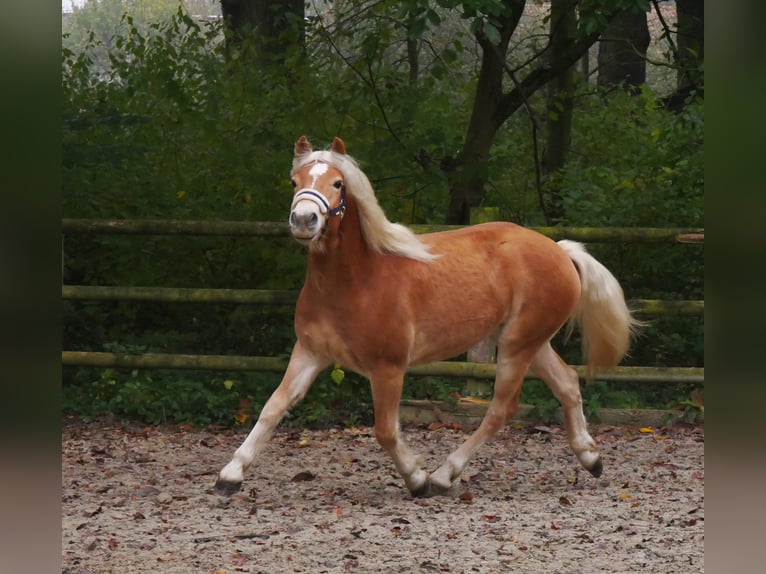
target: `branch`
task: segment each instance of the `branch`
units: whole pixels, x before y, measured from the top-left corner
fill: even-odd
[[[372,90],[375,101],[388,131],[394,139],[403,149],[407,149],[394,130],[390,123],[384,107],[379,95],[370,61],[367,62],[367,70],[369,75],[369,79],[352,63],[350,59],[344,55],[333,40],[331,35],[325,26],[322,23],[320,26],[325,33],[325,37],[333,49],[348,67]]]
[[[407,149],[394,130],[392,125],[390,123],[382,101],[381,101],[374,77],[370,62],[368,60],[368,71],[370,75],[370,82],[369,84],[373,92],[374,98],[388,131],[397,143],[405,150]]]
[[[532,136],[535,176],[535,185],[541,209],[547,221],[548,217],[543,195],[541,180],[541,171],[538,141],[538,127],[536,117],[526,97],[523,97],[523,104],[526,109],[530,119],[532,130]],[[520,89],[515,73],[506,62],[504,65],[506,72],[512,80],[516,90]]]
[[[565,57],[548,65],[542,64],[527,75],[520,83],[516,83],[513,90],[503,95],[497,109],[497,118],[498,124],[502,124],[507,119],[526,102],[527,98],[544,86],[555,77],[576,63],[598,39],[601,31],[575,41],[571,46]]]

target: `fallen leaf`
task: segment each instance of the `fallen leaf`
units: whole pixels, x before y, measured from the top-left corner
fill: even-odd
[[[647,434],[652,434],[655,432],[653,428],[649,427],[640,427],[639,430],[639,432]]]
[[[331,377],[334,382],[339,385],[343,382],[345,377],[345,373],[340,367],[338,363],[336,363],[334,368],[331,373]]]
[[[489,405],[491,401],[478,397],[458,397],[460,402],[466,404]]]
[[[428,425],[427,429],[431,431],[436,430],[437,430],[443,427],[444,425],[442,422],[436,421]]]
[[[410,521],[404,518],[396,517],[391,520],[391,522],[395,523],[404,524],[410,524]]]
[[[316,478],[314,474],[309,471],[302,471],[293,476],[291,480],[293,482],[300,482],[313,480]]]
[[[144,497],[154,496],[159,494],[160,490],[155,487],[150,485],[146,485],[137,489],[135,493],[137,496]]]
[[[560,504],[563,506],[572,506],[572,502],[565,496],[561,496],[559,499]]]
[[[501,518],[500,516],[494,515],[490,515],[484,514],[486,515],[483,515],[484,520],[494,523],[494,522],[498,522]]]
[[[98,507],[94,509],[92,508],[83,510],[82,514],[87,517],[93,517],[102,512],[103,508],[100,504]]]
[[[462,502],[471,503],[474,497],[474,496],[471,492],[465,491],[459,495],[459,500]]]
[[[551,526],[550,524],[551,529],[556,530],[560,530],[560,528],[559,526],[554,523],[556,522],[551,521]]]

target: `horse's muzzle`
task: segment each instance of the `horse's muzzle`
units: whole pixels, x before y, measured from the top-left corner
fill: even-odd
[[[322,229],[322,218],[315,211],[298,212],[294,211],[290,213],[289,221],[290,231],[294,238],[302,242],[310,241],[316,239],[319,235]]]

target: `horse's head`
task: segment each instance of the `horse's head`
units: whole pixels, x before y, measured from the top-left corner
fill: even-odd
[[[312,147],[305,136],[300,136],[295,145],[295,159],[291,182],[294,189],[294,195],[289,220],[291,233],[299,242],[307,244],[312,241],[317,241],[322,238],[332,217],[336,216],[343,217],[346,204],[346,187],[343,172],[321,157],[312,158]],[[329,152],[345,156],[346,152],[344,142],[336,136]]]

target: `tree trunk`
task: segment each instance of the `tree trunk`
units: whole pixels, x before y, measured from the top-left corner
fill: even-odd
[[[546,126],[546,143],[542,158],[543,192],[541,199],[541,208],[549,226],[563,217],[559,172],[563,166],[570,147],[574,104],[575,74],[574,66],[570,66],[548,83]],[[552,0],[551,5],[551,61],[553,66],[559,59],[566,58],[568,48],[576,35],[577,23],[575,4],[572,0]]]
[[[409,67],[409,72],[408,81],[410,86],[416,86],[419,76],[419,54],[420,48],[419,43],[419,39],[413,34],[411,32],[415,23],[415,17],[411,14],[407,25],[407,37],[406,41],[407,55],[407,60]]]
[[[691,88],[701,88],[703,84],[703,73],[700,69],[700,65],[704,60],[704,0],[677,0],[676,4],[677,10],[678,33],[677,39],[679,63],[680,67],[677,76],[677,92],[687,91]]]
[[[642,12],[623,11],[617,14],[604,31],[599,44],[598,61],[598,86],[606,88],[622,85],[629,91],[635,91],[642,84],[646,82],[646,54],[650,41],[646,14]]]
[[[482,50],[482,58],[473,107],[463,146],[457,157],[444,165],[450,185],[450,202],[445,220],[447,224],[469,224],[470,208],[480,206],[485,194],[484,185],[486,167],[491,147],[495,134],[506,118],[499,114],[503,98],[502,81],[505,74],[505,58],[510,38],[518,23],[522,14],[525,1],[514,0],[506,3],[505,13],[497,18],[501,23],[499,45],[493,45],[487,37],[481,33],[476,35]]]
[[[305,47],[305,8],[303,0],[221,0],[222,15],[228,32],[227,41],[230,48],[241,48],[246,41],[251,41],[253,47],[266,64],[283,62],[287,54],[294,53],[302,53]]]

